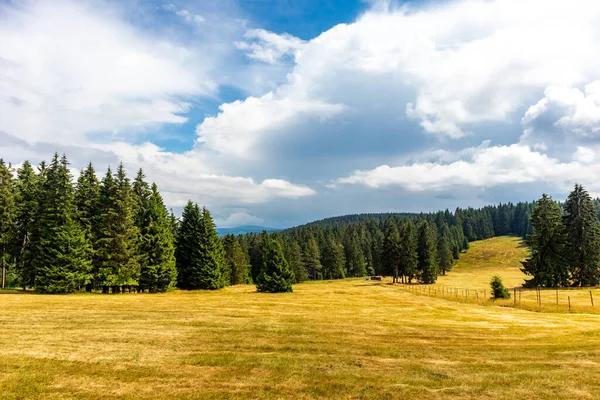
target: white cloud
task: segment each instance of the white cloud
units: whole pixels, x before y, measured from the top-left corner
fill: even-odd
[[[141,35],[106,9],[94,8],[81,2],[62,1],[58,2],[32,1],[19,6],[2,6],[0,29],[1,44],[0,49],[0,130],[19,135],[29,142],[48,140],[82,144],[87,141],[85,134],[103,132],[124,132],[167,123],[178,124],[188,120],[184,115],[190,107],[185,98],[215,93],[216,85],[195,53],[189,49],[168,41]]]
[[[248,225],[258,225],[263,224],[264,220],[255,216],[251,215],[246,212],[241,211],[232,213],[227,217],[223,219],[216,219],[215,222],[218,227],[223,227],[223,228],[239,226]]]
[[[181,17],[186,21],[191,23],[198,24],[203,24],[206,20],[202,15],[193,13],[185,9],[180,9],[176,6],[172,4],[166,4],[163,8],[168,11],[172,12]]]
[[[280,135],[284,141],[285,128],[291,124],[304,122],[309,119],[327,119],[336,115],[343,111],[344,107],[338,104],[328,104],[318,100],[300,98],[296,99],[288,97],[280,93],[270,92],[259,98],[250,97],[243,101],[223,104],[219,107],[221,111],[216,117],[207,117],[197,128],[198,140],[208,148],[226,154],[245,159],[250,159],[268,156],[261,153],[259,148],[260,140],[266,135]],[[278,127],[283,130],[277,132]]]
[[[288,80],[277,92],[279,96],[263,99],[263,108],[275,110],[283,95],[289,99],[306,98],[331,104],[355,105],[359,100],[369,104],[377,104],[382,97],[404,100],[403,105],[392,102],[380,104],[390,116],[415,119],[426,132],[457,139],[471,133],[474,125],[484,123],[509,123],[518,119],[514,112],[524,107],[549,85],[568,85],[590,81],[600,76],[600,60],[590,55],[600,52],[600,26],[594,17],[600,12],[600,2],[579,0],[575,8],[570,1],[527,0],[519,2],[517,14],[513,0],[466,0],[432,5],[419,9],[404,8],[392,9],[387,2],[366,13],[354,23],[338,25],[304,44],[295,57],[296,65]],[[226,110],[217,117],[224,120],[243,120],[255,106],[252,101]],[[265,131],[271,122],[282,131],[289,126],[283,126],[276,110],[266,115]],[[369,109],[355,109],[364,118],[371,118]],[[278,57],[267,54],[258,57],[273,63]],[[370,93],[369,88],[384,86],[384,91]]]
[[[462,186],[486,188],[507,184],[515,184],[539,182],[545,182],[563,191],[569,190],[576,178],[579,183],[587,185],[591,190],[600,191],[600,165],[594,165],[595,155],[591,149],[580,148],[572,157],[572,161],[562,162],[523,145],[515,144],[508,146],[497,146],[477,149],[470,159],[454,161],[450,163],[430,162],[393,167],[383,165],[371,170],[355,171],[352,175],[336,180],[337,184],[360,184],[375,188],[394,186],[399,186],[412,191],[440,191]]]
[[[286,33],[280,35],[263,29],[249,29],[245,35],[246,41],[237,41],[235,44],[238,49],[246,51],[247,57],[270,64],[276,64],[286,57],[292,57],[292,61],[297,56],[305,45],[305,41]]]
[[[575,87],[563,86],[550,86],[545,90],[543,98],[529,108],[523,118],[524,132],[520,142],[531,144],[545,151],[552,147],[564,148],[567,142],[573,144],[582,140],[600,140],[600,79],[586,85],[583,91]]]

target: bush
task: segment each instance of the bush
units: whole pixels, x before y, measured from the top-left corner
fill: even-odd
[[[491,280],[492,298],[497,299],[501,298],[502,299],[506,299],[511,297],[510,293],[509,292],[505,286],[503,285],[502,280],[498,275],[494,275]]]

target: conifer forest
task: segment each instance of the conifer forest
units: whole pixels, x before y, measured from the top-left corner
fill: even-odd
[[[562,205],[544,194],[538,201],[502,204],[480,208],[460,208],[424,214],[360,214],[326,219],[278,232],[219,237],[209,209],[189,201],[179,218],[167,209],[157,186],[149,183],[141,168],[131,180],[122,162],[113,170],[109,168],[100,179],[91,162],[73,181],[67,157],[55,153],[50,162],[33,166],[26,160],[16,169],[4,161],[0,161],[0,239],[4,286],[32,289],[39,293],[69,293],[81,291],[108,293],[133,292],[162,292],[177,288],[186,290],[201,289],[217,290],[229,285],[255,284],[259,292],[290,292],[293,284],[308,280],[326,280],[377,275],[391,276],[395,282],[431,284],[449,271],[472,241],[511,234],[523,237],[531,248],[531,257],[523,262],[523,272],[531,277],[524,285],[549,287],[594,286],[600,283],[600,224],[598,218],[598,203],[578,184]]]

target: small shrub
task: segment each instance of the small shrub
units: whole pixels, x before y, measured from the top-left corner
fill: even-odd
[[[497,299],[501,298],[503,299],[507,299],[511,297],[510,293],[509,292],[505,286],[503,285],[502,280],[498,275],[494,275],[491,280],[492,298]]]

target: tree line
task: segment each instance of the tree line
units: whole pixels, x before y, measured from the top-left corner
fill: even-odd
[[[598,218],[598,200],[593,200],[587,191],[580,185],[576,184],[573,190],[563,204],[557,203],[549,196],[545,194],[535,203],[531,218],[534,233],[526,239],[531,247],[531,257],[524,261],[522,271],[533,278],[526,281],[525,286],[534,287],[598,286],[600,282],[600,222]]]
[[[131,182],[122,163],[114,172],[109,168],[100,181],[91,163],[79,174],[75,183],[71,177],[67,158],[55,154],[50,164],[43,162],[35,167],[25,160],[16,171],[0,159],[0,240],[3,270],[8,270],[8,280],[12,285],[33,288],[42,293],[66,293],[83,290],[104,292],[140,291],[159,292],[175,287],[183,289],[218,289],[228,285],[254,283],[259,291],[291,291],[291,284],[311,280],[380,275],[393,276],[395,281],[433,283],[440,274],[445,274],[472,241],[500,235],[517,234],[524,237],[534,232],[531,219],[534,203],[502,204],[480,208],[460,208],[425,214],[361,214],[330,218],[278,232],[219,237],[209,211],[189,201],[179,218],[167,210],[156,185],[147,183],[142,169]]]

